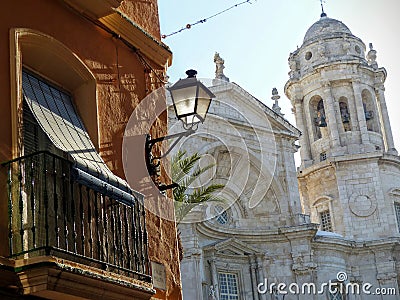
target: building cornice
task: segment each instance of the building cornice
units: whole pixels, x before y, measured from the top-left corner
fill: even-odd
[[[124,297],[139,299],[150,299],[156,292],[152,284],[143,281],[119,274],[89,266],[50,256],[41,256],[32,258],[13,260],[0,259],[0,270],[8,273],[2,273],[17,279],[20,284],[20,288],[26,295],[33,294],[36,296],[52,295],[51,299],[74,298],[82,297],[86,299],[104,298],[111,299],[120,299]],[[0,273],[0,279],[2,283],[4,280]]]
[[[197,225],[198,232],[208,237],[215,239],[224,240],[228,237],[234,237],[244,242],[255,243],[261,242],[265,243],[276,242],[287,242],[288,238],[302,238],[309,239],[313,237],[317,231],[317,224],[307,224],[296,226],[279,227],[275,229],[256,229],[252,228],[247,229],[235,228],[223,228],[215,226],[210,222],[205,221]]]
[[[66,3],[72,7],[79,12],[85,14],[89,16],[97,19],[113,13],[116,8],[118,8],[122,1],[123,0],[83,0],[85,1],[79,0],[62,0]]]
[[[375,69],[366,63],[361,61],[359,58],[354,58],[350,57],[342,60],[334,61],[322,62],[319,64],[314,64],[310,70],[301,74],[301,76],[296,77],[289,79],[286,83],[284,88],[285,94],[289,97],[293,89],[299,89],[304,83],[308,81],[312,82],[314,77],[318,76],[324,79],[324,75],[321,75],[321,72],[334,68],[336,72],[338,69],[345,70],[349,70],[349,72],[341,72],[339,77],[335,78],[326,78],[326,80],[332,83],[345,81],[346,82],[350,82],[359,78],[359,75],[354,75],[352,68],[349,68],[349,66],[355,66],[361,70],[365,73],[369,73],[372,79],[377,74],[382,74],[382,82],[385,82],[387,75],[386,69],[382,67]],[[306,94],[309,92],[304,92],[302,93]]]
[[[378,250],[392,249],[395,246],[400,245],[400,237],[390,237],[376,240],[360,241],[350,240],[345,238],[333,237],[320,236],[316,235],[313,239],[312,245],[319,249],[331,250],[333,248],[339,250],[339,246],[341,251],[348,251],[354,249],[369,251],[373,249]]]
[[[279,124],[285,128],[288,132],[289,133],[288,136],[293,135],[293,138],[294,137],[298,138],[301,134],[300,130],[298,129],[287,120],[285,118],[278,114],[266,105],[261,101],[249,93],[236,83],[232,83],[234,86],[234,90],[241,95],[247,98],[249,98],[256,102],[263,110],[265,114],[273,120],[274,120]]]
[[[123,0],[63,0],[68,6],[75,10],[80,14],[94,22],[99,22],[114,34],[124,40],[136,49],[159,66],[164,68],[169,67],[172,63],[172,53],[168,46],[158,40],[134,22],[128,16],[117,10],[122,1]]]
[[[100,22],[121,37],[127,41],[143,54],[158,65],[166,68],[172,64],[172,53],[168,46],[157,40],[121,12],[115,11],[115,12],[99,19]]]
[[[338,163],[344,163],[353,161],[358,160],[375,160],[377,161],[383,157],[382,151],[378,151],[369,153],[348,154],[326,158],[327,160],[314,164],[311,166],[300,170],[297,174],[298,179],[303,178],[315,172],[323,169],[337,166]]]

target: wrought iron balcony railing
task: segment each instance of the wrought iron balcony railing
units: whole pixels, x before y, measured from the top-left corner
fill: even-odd
[[[17,258],[25,258],[44,255],[50,255],[99,268],[148,282],[151,281],[144,207],[141,199],[136,198],[135,202],[128,204],[120,202],[79,183],[74,180],[72,162],[50,153],[43,151],[12,160],[2,165],[8,169],[9,227],[9,237],[10,257]]]

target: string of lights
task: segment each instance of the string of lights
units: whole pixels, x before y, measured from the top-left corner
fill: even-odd
[[[213,18],[226,12],[232,9],[247,3],[252,4],[251,1],[252,0],[247,0],[240,3],[234,5],[215,14],[203,19],[198,20],[198,21],[193,23],[189,23],[184,27],[176,31],[166,35],[164,33],[161,37],[164,39],[168,37],[179,33],[185,30],[191,29],[195,25],[204,23],[208,20]]]

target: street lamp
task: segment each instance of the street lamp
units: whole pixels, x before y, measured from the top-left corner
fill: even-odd
[[[148,134],[146,139],[145,152],[147,169],[154,182],[159,186],[160,192],[178,186],[174,183],[167,186],[159,183],[160,159],[166,156],[184,136],[188,136],[195,132],[199,123],[203,123],[205,119],[211,102],[215,95],[202,83],[196,78],[197,71],[193,70],[188,70],[186,73],[188,77],[187,78],[178,80],[175,84],[167,89],[170,93],[172,99],[172,103],[177,117],[182,123],[186,131],[154,139]],[[166,152],[158,157],[154,157],[152,154],[152,148],[156,143],[171,139],[176,139]]]
[[[207,113],[212,99],[216,96],[202,83],[196,79],[197,70],[189,70],[185,73],[189,76],[185,79],[182,79],[175,83],[174,85],[167,89],[170,93],[177,118],[181,120],[185,129],[191,128],[200,122],[204,122]]]

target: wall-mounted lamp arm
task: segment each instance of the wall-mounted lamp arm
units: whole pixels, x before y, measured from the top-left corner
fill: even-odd
[[[149,174],[153,179],[153,180],[159,187],[159,191],[164,191],[168,189],[174,188],[179,185],[175,183],[168,185],[163,184],[159,182],[160,170],[160,162],[159,160],[163,158],[170,153],[170,152],[177,144],[183,137],[187,137],[195,132],[193,126],[186,131],[170,135],[153,139],[151,137],[148,133],[146,137],[145,149],[146,163]],[[177,139],[169,147],[167,151],[161,155],[157,157],[153,157],[152,151],[152,147],[157,143],[161,142],[172,139]]]
[[[183,137],[186,137],[194,133],[196,131],[192,128],[189,128],[189,129],[183,132],[178,133],[166,136],[153,139],[149,139],[152,137],[148,134],[147,136],[146,143],[146,151],[150,151],[148,152],[151,153],[152,148],[156,143],[176,138],[176,139],[173,143],[165,153],[158,157],[153,157],[152,159],[154,160],[163,158],[170,153],[170,152]]]
[[[181,139],[194,133],[199,123],[203,123],[205,119],[212,100],[215,96],[202,82],[196,79],[197,70],[189,70],[185,73],[189,76],[185,79],[181,79],[173,85],[167,88],[170,93],[172,102],[177,118],[181,120],[186,131],[154,139],[151,139],[151,135],[147,135],[145,146],[145,159],[148,172],[154,183],[158,186],[160,190],[163,190],[175,187],[176,184],[166,186],[160,182],[160,160],[170,153],[172,149],[176,146]],[[154,144],[171,139],[176,139],[169,147],[166,152],[157,157],[153,157],[152,148]]]

